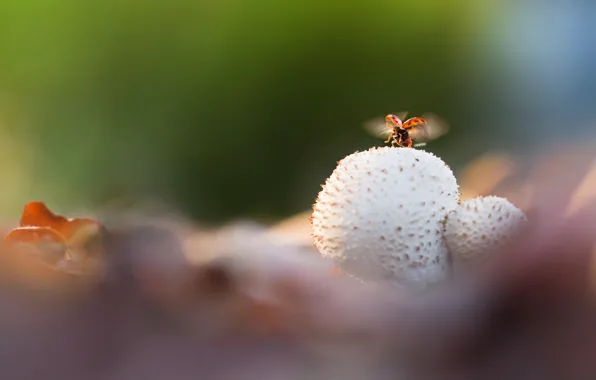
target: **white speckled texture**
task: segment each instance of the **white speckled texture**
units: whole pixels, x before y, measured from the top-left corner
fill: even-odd
[[[445,240],[455,261],[465,262],[478,256],[484,256],[510,242],[511,238],[524,226],[527,221],[525,214],[505,198],[492,196],[474,198],[463,202],[454,210],[449,213],[445,222]]]
[[[382,147],[354,153],[344,158],[327,180],[315,203],[312,220],[315,245],[324,257],[330,258],[344,271],[364,280],[388,280],[392,282],[426,284],[444,280],[449,272],[448,251],[442,237],[442,222],[446,214],[458,205],[458,187],[452,171],[442,160],[430,153],[411,148]]]

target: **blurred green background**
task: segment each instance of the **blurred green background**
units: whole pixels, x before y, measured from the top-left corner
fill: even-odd
[[[326,1],[302,0],[140,1],[10,0],[0,3],[0,156],[4,180],[0,211],[16,216],[25,201],[39,198],[58,210],[101,207],[115,200],[159,199],[206,223],[221,223],[240,216],[270,221],[308,208],[338,159],[352,152],[383,144],[363,129],[364,120],[405,109],[416,115],[431,110],[446,119],[452,127],[451,132],[428,147],[457,170],[464,162],[487,149],[499,137],[498,116],[506,112],[498,89],[503,67],[486,57],[496,51],[490,41],[496,7],[480,7],[476,1]]]

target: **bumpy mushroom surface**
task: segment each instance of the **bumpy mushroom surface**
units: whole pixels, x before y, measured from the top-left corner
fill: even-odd
[[[492,196],[474,198],[463,202],[448,214],[445,221],[445,230],[444,234],[446,242],[455,262],[463,263],[473,259],[484,257],[491,252],[503,247],[520,231],[527,221],[525,214],[508,200],[504,198]]]
[[[459,195],[456,180],[451,170],[442,160],[430,153],[411,148],[382,147],[352,154],[340,161],[317,197],[312,218],[313,232],[315,245],[323,256],[332,260],[346,273],[366,281],[388,281],[396,283],[424,285],[444,280],[449,272],[448,251],[442,237],[442,221],[447,213],[456,207]]]

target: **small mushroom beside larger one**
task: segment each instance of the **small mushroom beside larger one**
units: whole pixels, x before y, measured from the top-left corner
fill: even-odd
[[[512,240],[521,230],[527,222],[525,214],[508,200],[504,198],[493,196],[484,196],[464,201],[448,214],[445,221],[445,240],[454,260],[455,266],[464,265],[472,260],[476,261],[488,256],[492,252],[502,248]]]
[[[459,195],[457,182],[451,170],[441,159],[430,153],[412,148],[382,147],[352,154],[340,161],[317,197],[312,218],[314,241],[322,256],[331,259],[343,272],[366,281],[388,281],[393,283],[425,285],[445,280],[449,274],[448,251],[442,236],[442,221],[447,213],[456,207]]]

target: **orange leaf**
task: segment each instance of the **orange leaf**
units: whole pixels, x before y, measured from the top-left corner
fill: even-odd
[[[4,239],[5,243],[12,247],[17,248],[19,252],[33,254],[34,256],[41,257],[54,263],[62,257],[67,249],[67,241],[60,233],[48,227],[18,227],[9,232]]]
[[[59,230],[68,222],[66,218],[53,214],[43,202],[34,201],[36,202],[30,202],[26,204],[23,210],[19,224],[20,227],[32,226],[37,227],[48,227]]]
[[[100,228],[100,224],[92,219],[82,218],[77,218],[69,220],[62,216],[52,213],[43,202],[36,201],[27,203],[23,210],[19,224],[20,227],[45,227],[53,229],[63,236],[67,241],[76,243],[98,232]]]
[[[10,243],[16,243],[20,242],[25,243],[31,243],[35,244],[41,242],[53,243],[66,246],[67,242],[66,238],[58,232],[51,228],[47,227],[18,227],[9,232],[4,239],[5,242]]]
[[[100,223],[91,219],[83,218],[79,219],[72,219],[62,227],[59,231],[67,239],[70,246],[82,246],[89,238],[98,234],[101,228]]]

